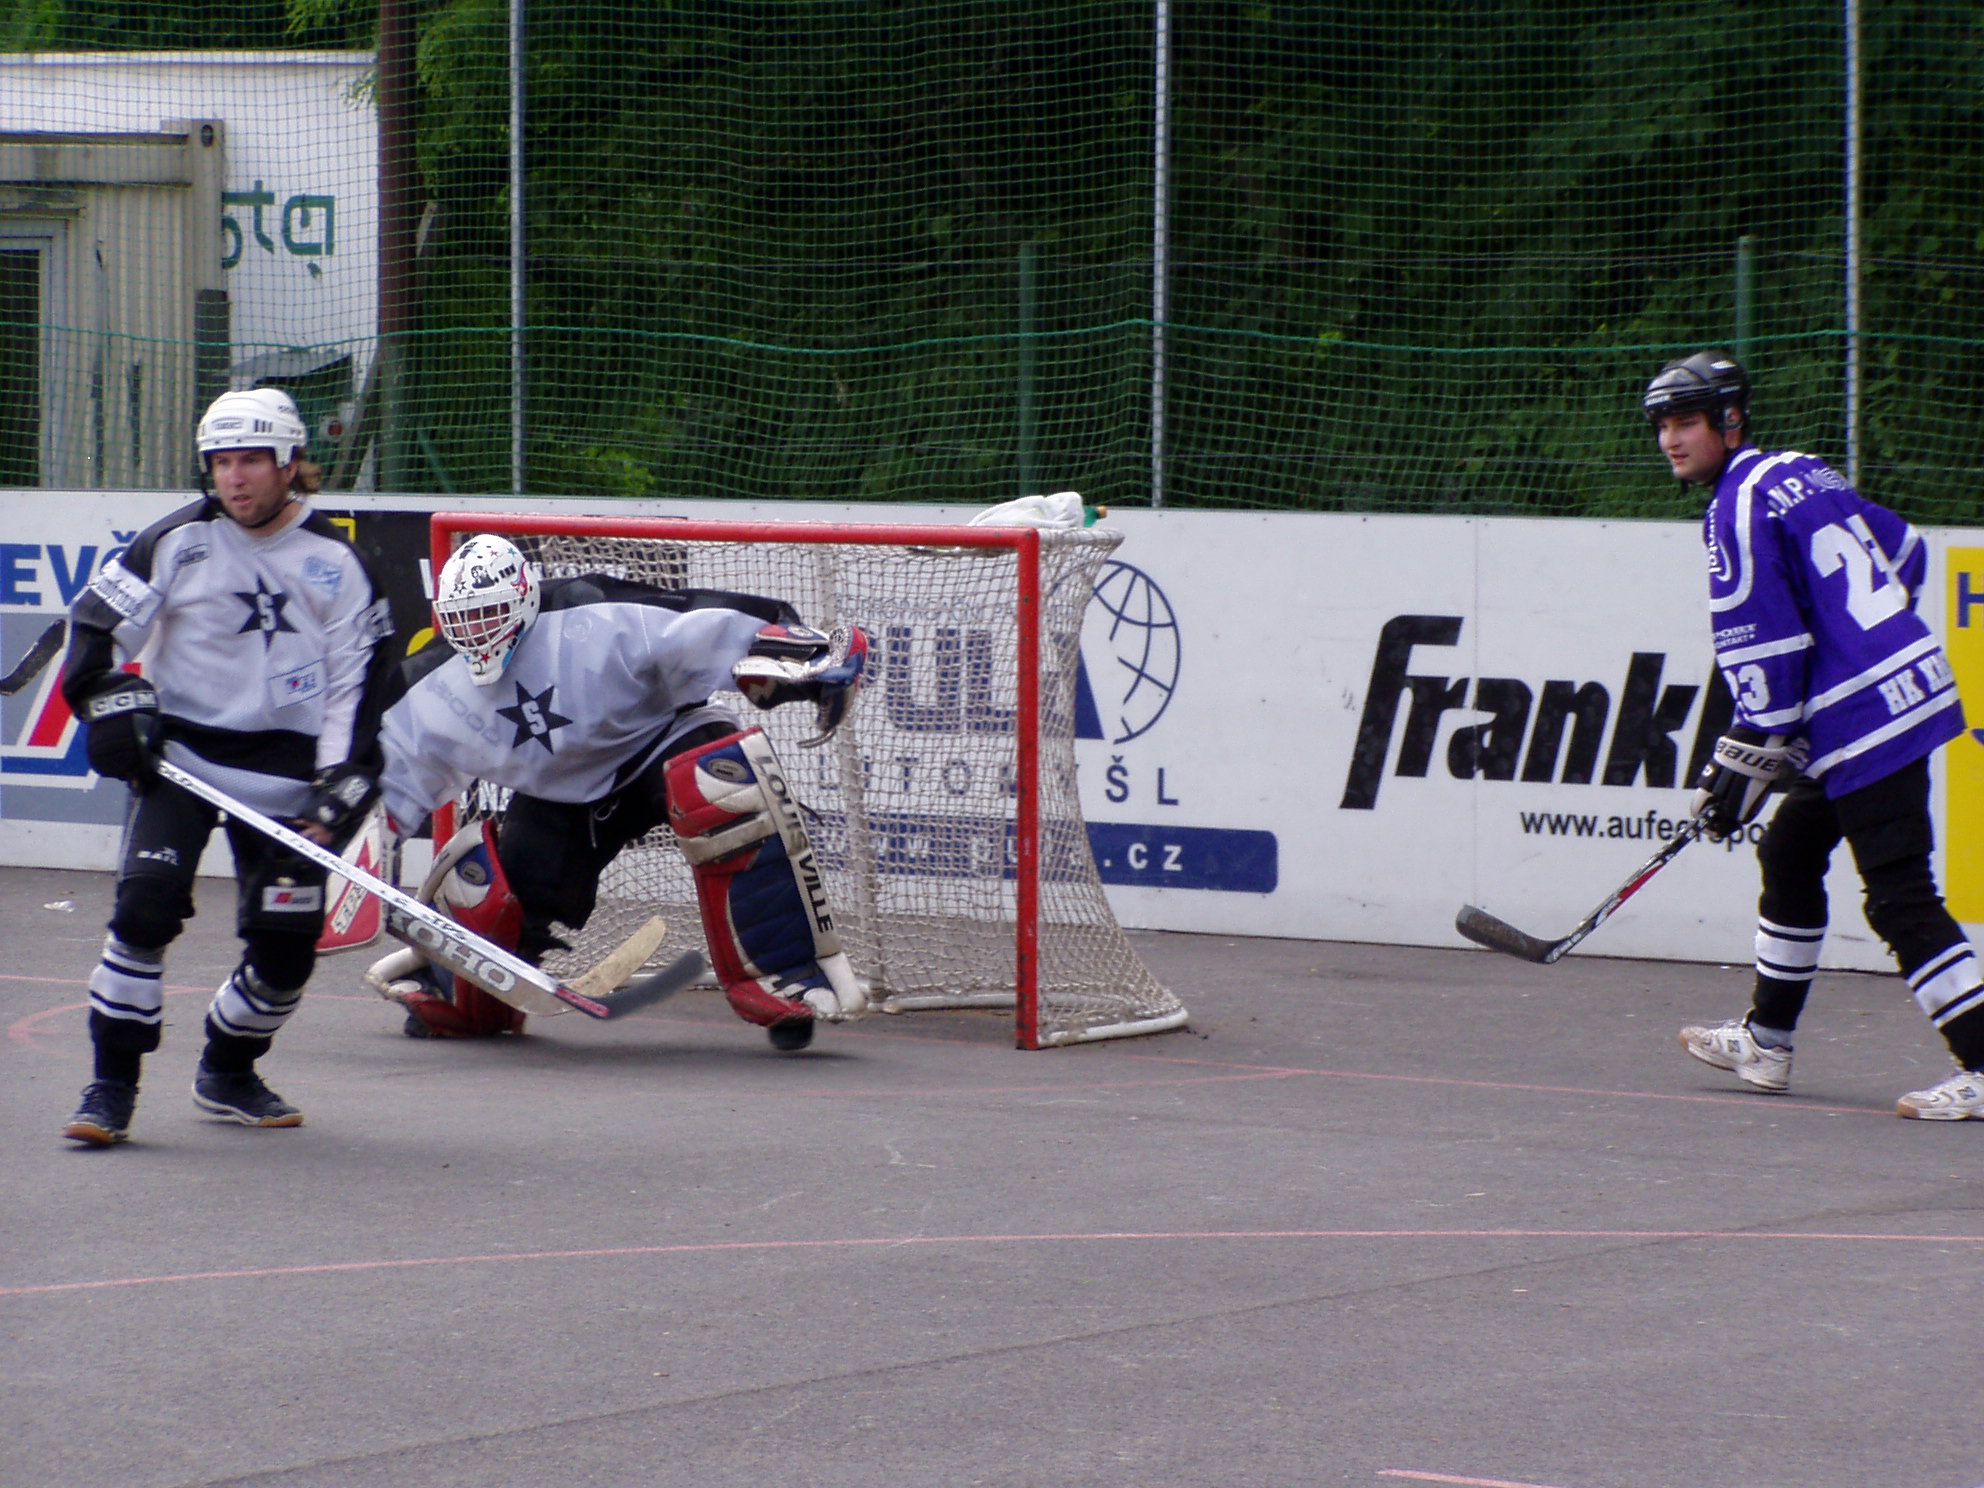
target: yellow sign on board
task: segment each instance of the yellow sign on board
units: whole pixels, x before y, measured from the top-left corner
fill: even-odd
[[[1984,548],[1948,548],[1945,559],[1949,599],[1947,648],[1970,728],[1945,751],[1947,812],[1941,836],[1945,854],[1947,904],[1953,916],[1962,922],[1984,922]]]

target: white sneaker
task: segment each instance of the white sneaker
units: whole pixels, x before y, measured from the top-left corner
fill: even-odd
[[[1788,1089],[1792,1060],[1792,1049],[1767,1048],[1759,1044],[1744,1020],[1736,1019],[1712,1026],[1689,1026],[1681,1028],[1679,1036],[1682,1049],[1692,1057],[1715,1068],[1732,1071],[1746,1084],[1766,1093],[1785,1093]]]
[[[1970,1119],[1984,1120],[1984,1072],[1959,1069],[1939,1084],[1903,1095],[1897,1102],[1896,1115],[1912,1119],[1954,1121]]]

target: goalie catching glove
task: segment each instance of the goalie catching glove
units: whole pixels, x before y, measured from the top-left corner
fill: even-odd
[[[1704,766],[1690,810],[1710,840],[1721,842],[1757,817],[1769,792],[1789,782],[1805,765],[1808,753],[1805,741],[1739,727],[1718,738],[1710,761]]]
[[[733,677],[740,692],[757,707],[766,711],[797,700],[815,702],[817,736],[802,742],[802,748],[822,744],[845,721],[857,697],[865,669],[868,650],[867,635],[858,627],[842,623],[826,633],[803,625],[774,625],[764,626],[753,640],[749,653],[733,666]]]
[[[81,695],[76,712],[87,728],[86,749],[90,767],[102,776],[129,781],[141,786],[151,781],[153,763],[159,753],[162,731],[159,696],[152,684],[138,675],[117,670],[92,685]]]

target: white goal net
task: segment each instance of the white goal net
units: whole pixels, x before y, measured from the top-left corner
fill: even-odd
[[[826,745],[802,748],[815,719],[804,705],[762,713],[729,692],[715,698],[770,735],[804,809],[851,962],[883,1011],[1011,1006],[1022,1048],[1153,1032],[1183,1026],[1187,1011],[1131,949],[1106,900],[1089,844],[1077,789],[1074,726],[1080,629],[1095,577],[1121,536],[1104,528],[1065,532],[722,523],[447,513],[435,519],[437,542],[452,547],[478,531],[499,531],[527,551],[546,577],[598,572],[669,588],[719,589],[787,600],[813,626],[852,621],[870,636],[870,668],[857,708]],[[666,827],[620,854],[602,883],[599,907],[557,972],[595,962],[651,914],[662,913],[672,926],[664,957],[701,940],[693,881]],[[1026,636],[1037,637],[1037,669],[1022,665]],[[1037,589],[1029,585],[1030,548],[1037,537]]]

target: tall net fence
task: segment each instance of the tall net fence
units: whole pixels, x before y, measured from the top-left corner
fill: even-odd
[[[1854,466],[1867,490],[1923,521],[1976,519],[1984,285],[1984,26],[1957,0],[1842,5],[1412,0],[1394,6],[1092,0],[737,0],[511,9],[499,0],[0,0],[0,485],[179,484],[197,406],[221,386],[279,382],[298,394],[333,486],[452,491],[981,503],[1070,486],[1096,502],[1203,507],[1668,516],[1694,507],[1657,473],[1635,395],[1660,362],[1708,343],[1734,346],[1756,372],[1758,435]]]

